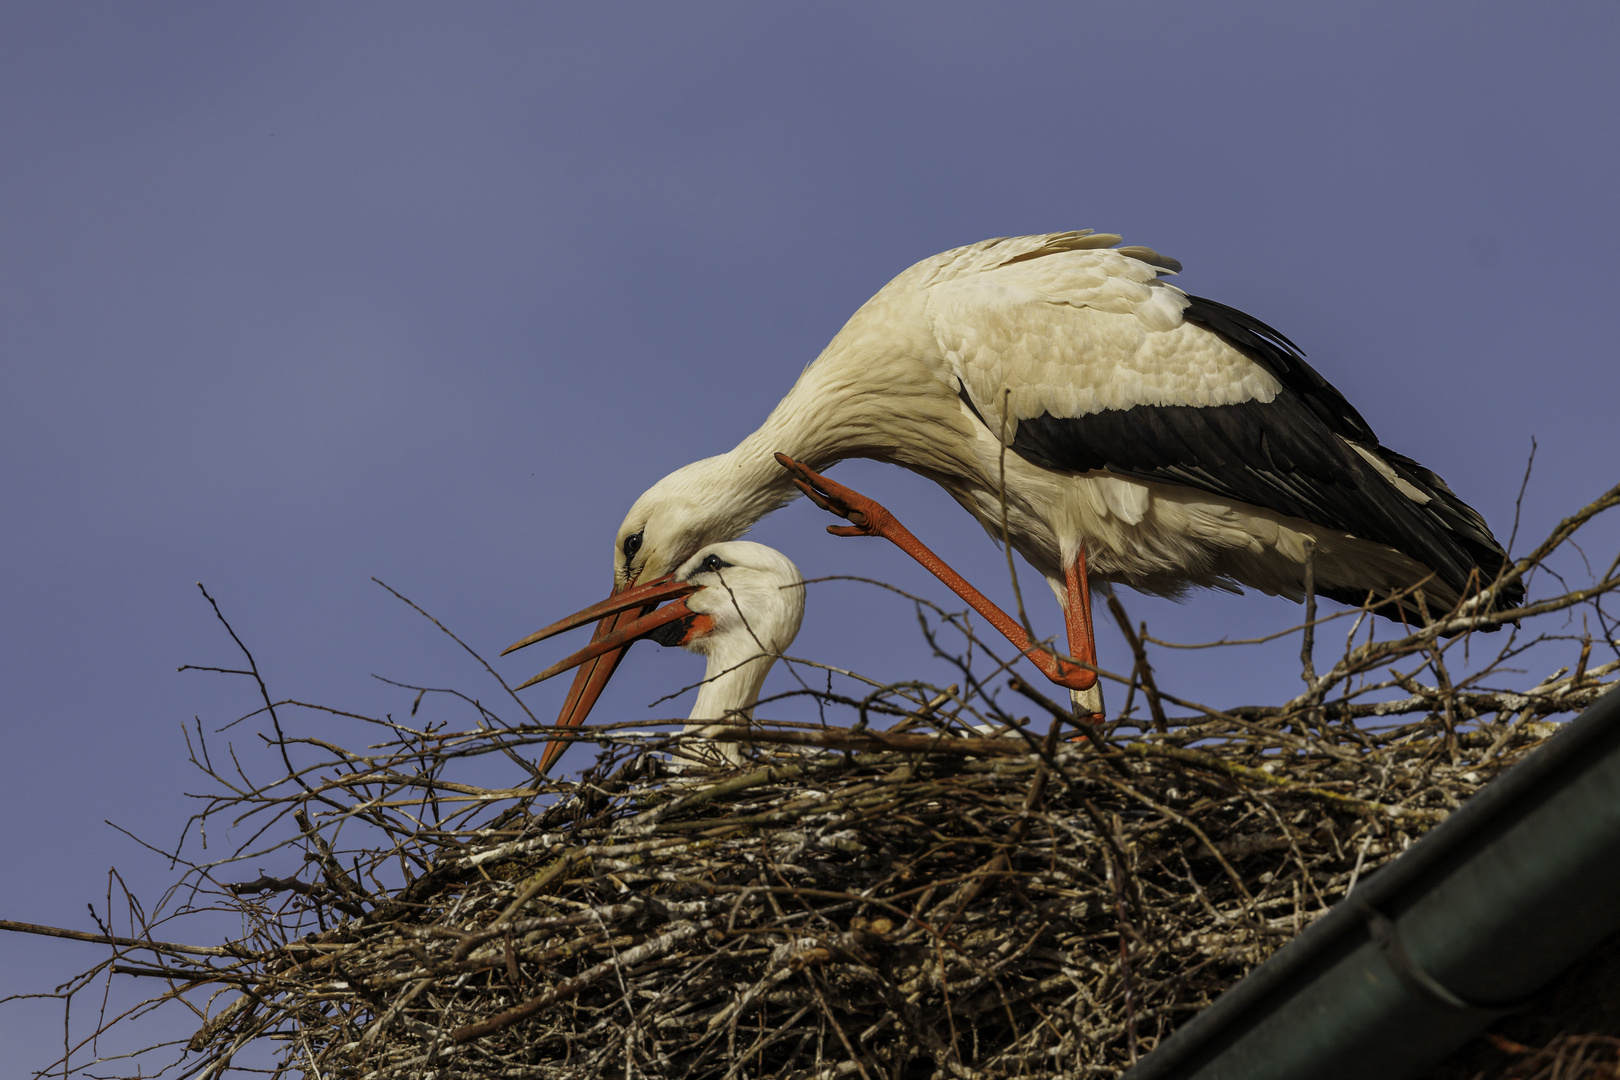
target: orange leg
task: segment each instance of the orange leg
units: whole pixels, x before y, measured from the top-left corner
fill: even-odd
[[[1067,595],[1065,617],[1071,656],[1095,667],[1096,659],[1091,610],[1091,600],[1087,572],[1085,551],[1082,545],[1073,563],[1067,567],[1065,572]]]
[[[1097,683],[1089,598],[1083,552],[1068,572],[1069,611],[1066,616],[1071,656],[1089,666],[1084,667],[1060,658],[1031,640],[1024,628],[948,566],[878,503],[826,478],[779,452],[775,459],[794,475],[794,483],[818,506],[851,522],[849,526],[828,526],[828,533],[840,536],[878,536],[890,540],[926,568],[998,630],[1051,681],[1072,691],[1090,691]]]
[[[1074,562],[1065,568],[1067,600],[1065,618],[1071,656],[1095,668],[1096,662],[1095,640],[1084,544],[1077,552]],[[1089,715],[1091,722],[1100,723],[1106,719],[1103,710],[1101,690],[1093,678],[1092,685],[1070,688],[1076,712]]]

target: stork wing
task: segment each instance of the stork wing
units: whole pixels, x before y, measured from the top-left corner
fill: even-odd
[[[1257,506],[1388,545],[1432,569],[1451,590],[1461,593],[1475,567],[1493,577],[1505,557],[1478,514],[1455,497],[1439,477],[1409,459],[1382,449],[1369,425],[1283,335],[1241,311],[1188,295],[1156,279],[1157,268],[1124,250],[1061,252],[939,283],[928,290],[931,328],[964,400],[1009,448],[1037,466],[1069,472],[1100,471],[1198,489],[1226,500]]]

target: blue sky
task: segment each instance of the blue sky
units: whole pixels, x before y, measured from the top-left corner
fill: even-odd
[[[7,5],[0,15],[0,469],[0,727],[6,738],[0,917],[90,928],[84,903],[104,897],[109,865],[147,893],[169,880],[167,868],[103,821],[171,843],[203,782],[186,762],[181,723],[216,727],[253,707],[248,686],[176,667],[237,662],[194,583],[204,581],[254,651],[276,694],[368,713],[408,710],[410,697],[370,675],[498,693],[460,651],[369,580],[383,578],[488,654],[607,592],[611,535],[635,495],[675,466],[728,448],[754,427],[859,303],[917,258],[989,236],[1095,227],[1184,262],[1180,286],[1254,313],[1296,340],[1392,447],[1436,469],[1506,536],[1532,436],[1540,446],[1520,535],[1533,538],[1615,481],[1620,76],[1613,59],[1620,13],[1612,4],[874,5]],[[884,678],[947,678],[916,634],[910,606],[851,585],[815,589],[797,654]],[[979,528],[927,482],[890,467],[852,461],[833,475],[882,500],[969,577],[1006,596],[1004,562]],[[755,531],[816,574],[871,574],[941,599],[941,590],[888,545],[825,537],[819,513],[798,502]],[[1183,605],[1126,598],[1158,634],[1190,641],[1288,626],[1298,609],[1274,599],[1200,596]],[[47,988],[92,959],[93,947],[0,936],[0,994]],[[1231,704],[1292,691],[1294,671],[1197,657],[1182,660],[1190,694]],[[635,713],[702,670],[695,658],[641,646],[600,708]],[[60,1038],[54,1006],[0,1007],[0,1040],[10,1061],[45,1064]],[[525,692],[536,713],[555,712],[562,687]],[[543,664],[526,654],[500,665],[516,681]],[[1056,608],[1038,597],[1037,621],[1056,631]]]

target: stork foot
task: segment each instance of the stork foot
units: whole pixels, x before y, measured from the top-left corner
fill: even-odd
[[[826,477],[782,453],[775,453],[775,458],[792,476],[792,482],[817,506],[850,522],[849,526],[827,526],[827,532],[839,536],[870,536],[894,539],[888,527],[895,522],[892,515],[878,503]]]

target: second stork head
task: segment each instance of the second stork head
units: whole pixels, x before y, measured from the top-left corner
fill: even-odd
[[[792,644],[801,624],[804,607],[803,580],[796,566],[782,553],[756,542],[734,541],[705,546],[673,572],[623,590],[510,646],[504,654],[600,619],[593,642],[522,684],[518,690],[579,666],[581,673],[571,688],[557,722],[559,727],[576,727],[584,722],[626,649],[637,640],[650,639],[667,646],[679,645],[708,657],[707,669],[685,731],[707,734],[706,722],[738,722],[747,719],[774,660]],[[567,744],[553,741],[538,766],[547,772]]]

